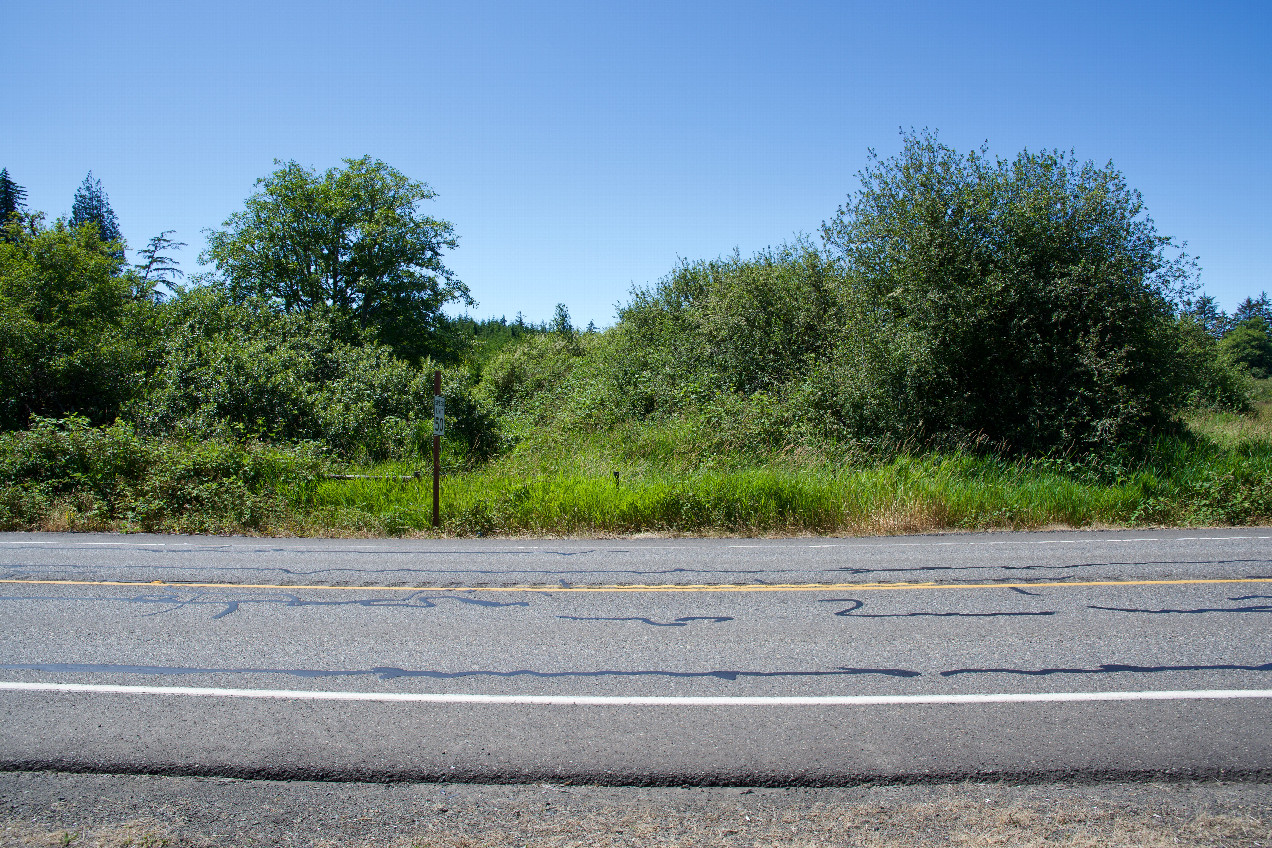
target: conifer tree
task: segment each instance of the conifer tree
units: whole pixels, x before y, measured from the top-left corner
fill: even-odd
[[[104,242],[116,241],[122,244],[123,240],[116,216],[110,205],[109,200],[99,180],[93,179],[91,170],[76,192],[72,208],[70,223],[72,227],[78,227],[90,222],[97,223],[99,238]],[[123,260],[123,251],[116,251],[116,258]]]
[[[9,239],[5,226],[14,215],[23,211],[25,204],[26,190],[14,183],[6,168],[0,170],[0,241],[5,241]]]
[[[138,256],[140,261],[133,266],[139,278],[139,296],[153,300],[161,300],[162,296],[156,287],[161,284],[170,288],[175,288],[177,278],[185,276],[174,258],[164,255],[163,251],[176,250],[188,245],[172,238],[173,230],[166,230],[151,238],[146,247],[139,251]]]

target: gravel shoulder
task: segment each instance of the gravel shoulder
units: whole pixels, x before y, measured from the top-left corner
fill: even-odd
[[[1265,846],[1272,844],[1272,783],[1233,782],[1005,784],[975,783],[780,789],[746,788],[633,788],[568,785],[385,784],[260,781],[209,778],[0,772],[0,846],[255,846],[368,846],[474,848],[533,845],[554,846],[821,846],[1035,845],[1146,846],[1186,845]]]

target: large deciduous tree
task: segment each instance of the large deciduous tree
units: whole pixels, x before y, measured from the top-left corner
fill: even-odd
[[[1135,441],[1169,421],[1183,398],[1174,310],[1191,293],[1194,264],[1157,231],[1139,196],[1111,164],[1100,166],[1057,151],[1022,152],[1012,159],[991,157],[984,151],[960,154],[929,133],[909,133],[898,156],[875,160],[862,174],[862,186],[823,228],[824,237],[844,267],[850,319],[840,350],[852,361],[842,371],[853,383],[842,404],[853,423],[911,437],[985,441],[1012,451],[1082,450]]]
[[[319,311],[332,313],[336,326],[372,332],[377,339],[411,360],[436,352],[443,305],[455,300],[472,306],[469,290],[443,263],[443,252],[457,246],[451,223],[421,214],[420,203],[436,196],[427,184],[411,180],[382,161],[363,156],[320,174],[291,161],[257,182],[258,190],[247,199],[244,210],[226,220],[221,229],[208,232],[208,247],[200,259],[216,264],[234,298],[265,297],[290,312]]]
[[[47,228],[38,214],[9,222],[7,240],[0,243],[0,429],[26,428],[32,415],[55,417],[81,413],[95,423],[110,423],[123,403],[136,393],[149,365],[151,338],[150,305],[135,298],[135,276],[121,272],[113,242],[101,242],[95,227],[69,227],[60,219]]]

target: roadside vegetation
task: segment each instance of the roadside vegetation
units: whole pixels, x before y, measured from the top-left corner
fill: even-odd
[[[461,535],[639,533],[749,534],[872,533],[1040,527],[1244,524],[1272,521],[1272,305],[1263,293],[1227,315],[1197,289],[1197,265],[1157,230],[1119,172],[1052,150],[1003,158],[951,150],[934,135],[911,133],[896,158],[870,160],[855,191],[816,234],[759,253],[680,263],[661,281],[632,291],[612,327],[577,329],[564,304],[544,323],[447,316],[445,306],[472,307],[470,292],[442,262],[457,243],[450,224],[420,211],[432,190],[367,157],[320,174],[290,162],[260,181],[243,209],[210,234],[205,259],[217,271],[187,282],[180,276],[171,232],[156,236],[130,266],[101,185],[87,178],[71,221],[28,213],[7,171],[0,174],[6,224],[0,249],[0,529],[349,534],[429,533],[432,372],[442,370],[448,417],[443,447],[442,532]]]

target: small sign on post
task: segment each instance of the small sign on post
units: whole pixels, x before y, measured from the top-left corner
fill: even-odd
[[[444,399],[441,395],[441,370],[435,370],[434,377],[434,416],[433,439],[433,498],[432,525],[435,529],[440,526],[440,439],[444,431]]]

